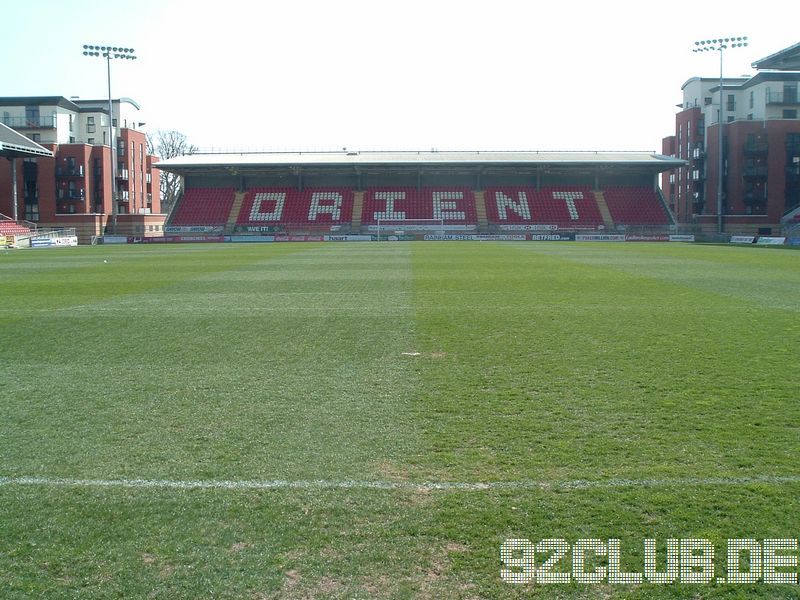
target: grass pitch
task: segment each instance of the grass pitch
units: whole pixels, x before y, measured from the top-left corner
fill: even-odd
[[[800,371],[796,365],[800,333],[800,253],[782,250],[666,244],[464,243],[305,244],[109,247],[20,251],[0,255],[0,592],[1,597],[486,598],[665,598],[800,597],[800,585],[751,584],[593,585],[515,585],[502,581],[500,547],[507,538],[621,539],[623,571],[642,572],[644,538],[657,538],[661,553],[668,538],[705,538],[715,544],[715,575],[724,575],[727,538],[800,538]],[[553,570],[570,572],[569,556]]]

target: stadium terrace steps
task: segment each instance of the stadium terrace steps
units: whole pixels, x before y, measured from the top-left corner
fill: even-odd
[[[358,231],[361,226],[361,218],[364,200],[364,191],[354,191],[353,212],[353,216],[351,226],[354,231]]]
[[[485,195],[483,191],[474,191],[477,221],[478,227],[480,231],[486,231],[488,228],[488,223],[485,199]]]
[[[244,200],[247,192],[236,191],[234,201],[226,225],[226,231],[232,231],[238,220]]]
[[[614,229],[614,224],[613,219],[607,205],[604,194],[602,190],[595,190],[594,193],[595,198],[606,229]]]

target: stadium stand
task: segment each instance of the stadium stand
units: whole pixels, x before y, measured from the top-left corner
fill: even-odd
[[[607,206],[615,223],[630,226],[669,226],[670,220],[655,190],[644,187],[608,187],[603,190]]]
[[[383,187],[366,189],[361,217],[361,224],[373,225],[379,221],[401,224],[409,220],[420,220],[443,221],[445,225],[456,225],[473,226],[477,225],[477,216],[474,193],[471,189],[460,187],[435,187],[418,190],[412,187]]]
[[[667,227],[670,223],[670,218],[655,190],[647,187],[607,187],[596,194],[590,186],[565,185],[540,188],[517,186],[492,187],[481,192],[466,187],[371,187],[362,192],[342,187],[308,188],[301,191],[292,187],[255,187],[237,195],[234,188],[190,188],[175,209],[169,224],[181,226],[213,226],[247,232],[266,227],[288,231],[360,230],[362,226],[372,228],[379,222],[389,225],[420,226],[427,220],[429,229],[441,223],[451,229],[484,230],[488,227],[513,229],[528,226],[551,226],[563,230],[594,230],[606,227]],[[360,209],[355,207],[357,195],[362,200]]]
[[[280,226],[305,230],[316,229],[329,229],[333,226],[349,225],[352,221],[354,193],[352,189],[342,188],[310,188],[302,191],[292,188],[251,188],[246,195],[237,222],[237,226]]]
[[[598,208],[594,194],[588,186],[562,186],[537,189],[530,187],[508,187],[487,189],[484,193],[488,223],[498,225],[554,225],[561,229],[596,229],[603,224],[603,219]]]
[[[234,188],[230,188],[193,188],[187,189],[183,197],[174,210],[170,225],[179,226],[225,226],[235,198]]]
[[[4,219],[0,219],[0,235],[5,236],[12,236],[27,235],[31,233],[31,230],[27,227],[18,223],[12,219],[2,218]]]

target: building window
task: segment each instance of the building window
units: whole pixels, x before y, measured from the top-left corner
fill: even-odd
[[[27,126],[34,127],[38,127],[40,124],[40,111],[38,106],[25,106],[25,117]]]
[[[783,112],[783,118],[786,119],[797,119],[797,114],[798,114],[796,109],[784,109]]]
[[[41,135],[37,133],[33,133],[29,135],[29,137],[32,141],[37,142],[37,143],[41,141]]]
[[[735,111],[735,95],[731,94],[729,94],[727,98],[727,105],[726,110],[731,112]]]
[[[90,145],[94,145],[95,143],[95,138],[88,138],[87,143]]]
[[[69,130],[71,133],[74,129],[74,116],[73,114],[69,114]]]
[[[72,144],[76,142],[76,138],[74,136],[70,136],[69,139],[69,143]]]
[[[754,108],[754,91],[750,91],[749,98],[749,108],[752,109]]]

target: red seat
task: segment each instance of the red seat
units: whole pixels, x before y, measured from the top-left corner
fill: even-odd
[[[473,190],[463,187],[431,187],[418,190],[412,187],[379,187],[365,190],[361,222],[367,225],[373,225],[379,221],[399,225],[408,224],[410,220],[430,220],[432,226],[442,222],[446,225],[477,225],[477,215]]]
[[[278,226],[308,230],[312,229],[329,230],[332,226],[347,225],[352,221],[354,190],[346,188],[311,188],[300,191],[295,188],[258,187],[248,190],[241,208],[237,222],[237,226]]]
[[[176,226],[222,226],[226,224],[235,198],[235,188],[189,188],[185,192],[183,197],[174,210],[170,224]]]
[[[640,226],[667,226],[670,222],[669,217],[662,204],[655,189],[645,187],[610,187],[603,190],[605,200],[612,218],[617,225]]]
[[[486,206],[487,218],[490,223],[501,225],[551,225],[561,229],[595,229],[604,223],[596,202],[595,196],[588,186],[560,186],[537,189],[530,187],[507,187],[487,189],[484,194]]]
[[[11,219],[2,219],[0,222],[0,235],[16,236],[30,234],[31,230],[27,227],[18,223]]]

